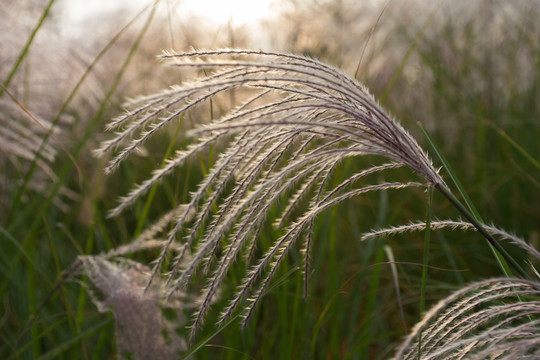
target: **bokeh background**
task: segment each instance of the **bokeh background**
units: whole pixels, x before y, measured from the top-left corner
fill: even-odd
[[[91,151],[108,136],[103,129],[107,121],[122,112],[125,99],[152,93],[199,75],[162,66],[157,56],[164,50],[234,47],[290,52],[316,58],[335,66],[366,85],[385,108],[389,110],[434,157],[416,122],[423,122],[448,159],[486,222],[516,233],[538,248],[540,237],[540,1],[479,0],[475,1],[284,0],[263,2],[189,1],[122,1],[28,0],[0,2],[0,175],[0,357],[8,359],[115,359],[113,314],[100,314],[79,281],[62,282],[63,273],[80,254],[100,254],[127,242],[173,204],[184,202],[208,169],[215,154],[204,154],[166,181],[157,194],[145,224],[138,221],[145,209],[142,203],[117,218],[109,219],[105,214],[134,183],[144,179],[172,140],[178,148],[186,145],[185,129],[225,112],[235,101],[234,95],[221,97],[187,116],[180,132],[171,131],[153,142],[110,177],[103,174],[104,160],[93,157]],[[233,324],[214,336],[194,356],[199,359],[380,359],[389,357],[398,341],[406,334],[384,245],[389,246],[398,264],[403,315],[408,329],[420,318],[419,307],[423,236],[421,232],[361,243],[362,232],[425,218],[426,194],[409,190],[354,198],[318,218],[315,233],[312,282],[308,298],[302,298],[302,273],[294,270],[300,263],[299,253],[294,250],[246,330]],[[485,242],[472,232],[440,231],[433,235],[429,261],[428,306],[471,280],[501,275]],[[436,218],[457,217],[445,199],[436,196],[433,205]],[[366,165],[352,160],[341,164],[335,174],[336,182]],[[277,236],[269,221],[259,241],[270,242]],[[213,332],[212,319],[219,309],[219,300],[199,339]],[[240,280],[232,269],[224,295]],[[411,173],[405,170],[394,173],[398,179],[407,179]],[[527,255],[510,249],[525,261]]]

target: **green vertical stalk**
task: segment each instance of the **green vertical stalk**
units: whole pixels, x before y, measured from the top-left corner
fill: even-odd
[[[436,12],[442,3],[442,1],[439,1],[423,24],[421,28],[416,36],[413,41],[399,65],[379,99],[380,103],[384,104],[390,92],[394,86],[396,82],[402,74],[405,67],[410,57],[414,52],[418,46],[426,31],[430,23],[434,20]]]
[[[422,279],[421,285],[420,306],[420,317],[424,313],[425,305],[425,291],[427,279],[428,262],[430,242],[431,228],[432,204],[433,188],[429,187],[427,191],[427,201],[426,218],[426,222],[424,248],[423,258]],[[421,357],[421,350],[422,332],[420,332],[418,342],[418,359],[422,358]]]
[[[36,305],[37,299],[36,290],[37,286],[34,266],[27,266],[27,274],[28,314],[34,314],[36,310]],[[37,358],[40,353],[39,340],[39,329],[35,326],[31,326],[30,331],[30,337],[32,354],[33,358]],[[29,261],[36,261],[35,255],[35,251],[36,247],[35,244],[30,244],[27,249],[28,253],[30,257]],[[35,236],[32,240],[36,241]]]
[[[17,60],[11,71],[6,79],[3,83],[3,87],[0,91],[0,98],[2,97],[5,91],[4,89],[8,87],[17,71],[22,63],[27,54],[34,39],[37,33],[41,28],[44,22],[47,17],[52,6],[55,0],[50,0],[43,12],[35,28],[32,32],[20,54],[17,59]]]

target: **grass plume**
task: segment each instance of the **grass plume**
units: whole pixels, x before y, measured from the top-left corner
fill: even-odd
[[[216,144],[227,144],[189,201],[173,219],[167,215],[172,227],[150,276],[147,286],[162,272],[169,252],[181,234],[185,232],[179,253],[165,269],[166,277],[163,293],[168,297],[187,286],[199,270],[208,278],[192,323],[191,338],[201,325],[224,279],[235,261],[241,257],[247,263],[244,278],[218,320],[218,326],[224,324],[237,310],[242,309],[245,325],[290,249],[300,241],[304,259],[305,294],[310,271],[309,258],[314,219],[325,210],[347,199],[370,192],[421,186],[438,190],[472,223],[456,222],[433,222],[432,229],[444,227],[476,228],[521,274],[525,274],[519,265],[491,235],[501,235],[529,251],[534,250],[523,241],[494,227],[487,227],[454,196],[426,154],[409,133],[378,104],[366,88],[353,79],[330,66],[315,60],[290,54],[233,49],[191,51],[180,53],[164,52],[161,59],[171,67],[214,72],[197,80],[172,87],[164,92],[139,98],[128,103],[126,113],[113,120],[106,128],[117,131],[113,138],[104,142],[95,152],[99,156],[114,153],[105,172],[112,172],[137,149],[168,125],[198,106],[225,92],[244,90],[244,102],[221,117],[195,127],[188,134],[196,139],[187,149],[178,151],[170,157],[146,180],[129,192],[109,214],[118,215],[193,156]],[[336,165],[347,158],[367,155],[387,158],[392,162],[363,169],[337,184],[328,181]],[[282,209],[274,222],[281,235],[256,258],[257,239],[263,225],[277,203],[292,193],[286,206]],[[371,185],[361,183],[365,176],[403,166],[410,168],[422,182],[381,182]],[[364,238],[384,234],[423,229],[426,224],[413,224],[406,227],[394,228],[368,234]],[[307,209],[299,205],[308,200]]]
[[[198,126],[189,132],[197,140],[185,150],[178,151],[148,179],[132,190],[109,214],[117,215],[147,192],[154,185],[194,155],[214,144],[228,141],[228,146],[220,155],[185,207],[186,211],[177,218],[154,268],[152,278],[160,273],[170,247],[187,223],[186,213],[196,212],[195,218],[183,242],[183,249],[170,267],[165,291],[169,296],[186,285],[201,264],[209,277],[209,281],[201,296],[201,303],[193,324],[194,331],[200,326],[212,300],[231,266],[241,253],[250,265],[235,296],[222,313],[220,323],[225,322],[242,304],[246,322],[290,248],[307,232],[312,230],[312,221],[321,212],[349,198],[370,192],[418,186],[446,186],[429,158],[409,133],[378,104],[366,88],[350,77],[327,65],[315,60],[293,55],[259,51],[223,49],[214,51],[201,50],[184,53],[165,52],[161,57],[169,66],[199,70],[218,69],[213,73],[199,80],[173,87],[165,92],[137,99],[127,104],[127,112],[113,121],[107,128],[118,130],[115,137],[103,143],[96,153],[101,156],[118,148],[106,170],[111,172],[134,151],[161,129],[187,111],[223,92],[248,88],[250,92],[244,103],[215,121]],[[252,259],[259,231],[271,208],[291,191],[297,191],[277,221],[282,226],[282,236],[274,242],[258,260]],[[391,163],[362,170],[332,188],[328,181],[336,164],[347,158],[367,155],[381,156],[390,159]],[[414,171],[423,182],[383,182],[372,185],[361,184],[363,176],[405,165]],[[303,197],[310,197],[309,207],[302,215],[287,219]],[[309,240],[303,244],[307,283],[309,268]],[[193,248],[190,261],[184,262],[184,255]],[[230,182],[234,185],[230,192],[224,191]],[[200,229],[204,232],[202,238],[196,239]],[[211,215],[213,206],[218,206],[218,211]]]
[[[433,307],[415,327],[398,349],[395,359],[417,359],[419,353],[421,359],[482,359],[495,357],[499,359],[514,359],[537,358],[540,354],[539,344],[540,336],[538,315],[540,314],[540,283],[526,280],[511,278],[495,278],[474,283],[443,299]],[[418,350],[417,338],[420,332],[422,333],[422,348]]]

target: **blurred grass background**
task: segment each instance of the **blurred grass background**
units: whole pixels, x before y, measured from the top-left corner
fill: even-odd
[[[49,176],[40,166],[32,166],[32,156],[23,156],[11,150],[3,132],[0,160],[0,357],[7,359],[115,359],[114,324],[112,314],[99,314],[80,283],[73,281],[56,286],[77,255],[102,253],[131,240],[135,232],[174,205],[185,201],[207,170],[216,154],[207,152],[165,181],[152,202],[148,217],[143,216],[144,202],[117,218],[108,219],[105,214],[134,183],[143,180],[170,142],[185,146],[184,131],[192,124],[221,114],[235,98],[224,97],[187,115],[178,134],[172,129],[166,139],[156,139],[139,155],[108,178],[102,174],[103,163],[91,156],[91,150],[105,137],[103,124],[122,111],[121,103],[128,97],[151,93],[195,75],[161,67],[155,57],[163,49],[187,50],[191,47],[264,47],[253,41],[253,33],[245,26],[221,25],[214,27],[171,17],[165,2],[143,9],[134,19],[118,14],[100,17],[81,38],[70,40],[59,30],[62,2],[32,0],[0,4],[0,81],[34,117],[55,123],[56,132],[48,138],[44,129],[33,131],[57,150],[54,159],[47,162],[56,176]],[[540,1],[534,0],[515,2],[490,0],[429,2],[417,0],[387,2],[340,0],[282,0],[274,17],[264,20],[258,29],[266,35],[265,48],[304,54],[335,65],[368,86],[375,95],[433,155],[415,122],[422,120],[450,162],[485,220],[524,237],[538,249],[540,238],[540,119]],[[405,335],[384,244],[390,247],[397,262],[406,325],[410,329],[419,318],[423,234],[409,234],[363,243],[360,235],[367,230],[425,219],[426,195],[418,190],[375,194],[353,199],[319,216],[316,226],[312,263],[314,270],[308,297],[304,299],[299,253],[293,250],[246,330],[233,324],[214,336],[194,357],[198,359],[382,359],[390,356],[396,343]],[[432,235],[427,286],[427,306],[468,282],[501,274],[485,243],[477,234],[440,230]],[[3,90],[0,99],[0,130],[11,129],[16,122],[36,130],[35,122]],[[435,196],[433,212],[438,219],[458,216],[442,197]],[[339,165],[335,175],[336,183],[364,165],[353,159]],[[233,269],[223,294],[224,300],[242,276]],[[261,235],[261,244],[270,242],[279,235],[268,223]],[[199,335],[200,340],[213,332],[212,321],[215,312]],[[391,174],[399,180],[408,179],[412,174],[404,168]],[[525,260],[526,255],[510,249]]]

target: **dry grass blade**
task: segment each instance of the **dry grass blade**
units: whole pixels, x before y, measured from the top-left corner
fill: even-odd
[[[259,51],[225,49],[213,51],[195,51],[183,53],[165,53],[161,58],[173,67],[202,70],[219,69],[215,73],[190,83],[184,83],[160,94],[152,95],[129,102],[126,114],[114,120],[108,127],[117,129],[116,137],[102,144],[97,154],[116,152],[106,170],[112,171],[136,149],[183,113],[191,111],[210,99],[233,89],[246,100],[242,104],[217,120],[199,125],[189,133],[197,140],[184,151],[179,151],[149,178],[129,193],[110,214],[117,215],[146,193],[154,185],[194,155],[214,144],[228,144],[181,212],[171,221],[174,225],[153,270],[150,281],[160,273],[169,250],[190,223],[190,228],[170,269],[164,291],[168,297],[187,284],[200,268],[209,279],[207,287],[203,290],[200,305],[195,317],[192,336],[201,324],[218,289],[234,261],[241,256],[246,260],[248,270],[236,296],[224,311],[221,320],[225,320],[250,297],[244,309],[247,320],[289,249],[306,233],[308,240],[304,243],[306,282],[309,271],[309,252],[313,219],[324,210],[345,200],[368,192],[417,186],[434,185],[446,186],[428,157],[413,138],[379,106],[367,89],[350,77],[329,66],[314,60],[293,55]],[[259,260],[253,258],[259,230],[278,200],[293,194],[275,222],[284,235],[273,243]],[[328,180],[339,163],[345,159],[366,155],[382,156],[393,161],[362,170],[335,186]],[[425,182],[362,184],[363,178],[373,173],[386,171],[401,166],[408,166]],[[301,215],[293,215],[306,202],[310,205]]]

